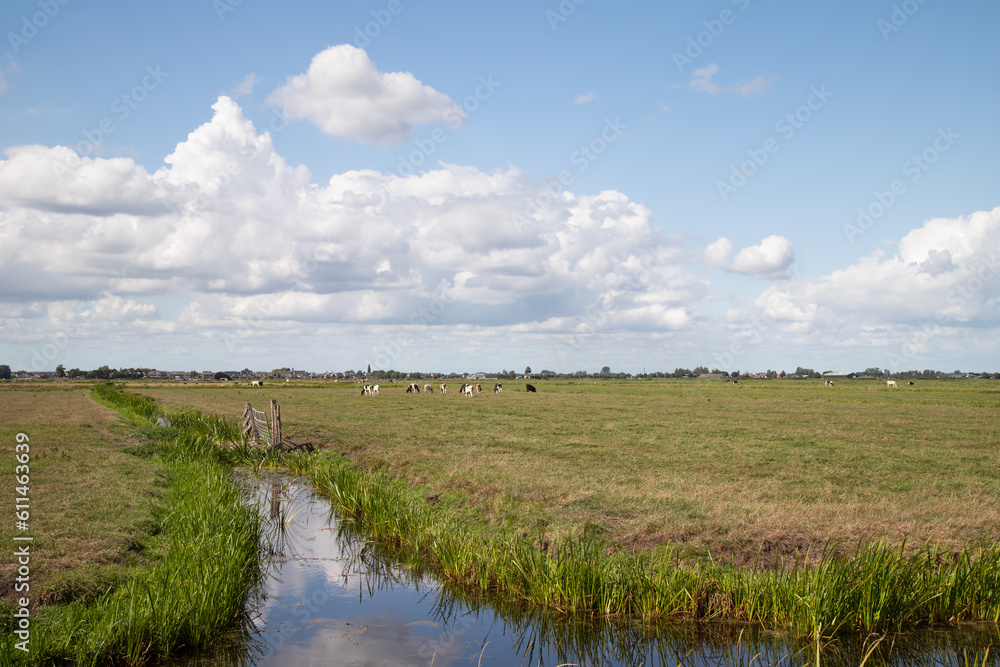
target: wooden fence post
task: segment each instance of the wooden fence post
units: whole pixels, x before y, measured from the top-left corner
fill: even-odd
[[[248,401],[245,405],[242,423],[242,433],[246,435],[253,443],[259,440],[259,434],[251,405]]]
[[[280,407],[275,399],[271,399],[270,405],[271,407],[271,442],[272,448],[276,448],[280,446],[282,441],[280,414]]]

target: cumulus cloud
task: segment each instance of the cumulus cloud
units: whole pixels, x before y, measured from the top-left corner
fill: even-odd
[[[689,87],[693,90],[714,95],[724,93],[732,93],[748,97],[762,92],[777,81],[778,76],[768,77],[760,75],[751,81],[740,84],[721,85],[711,81],[719,68],[718,64],[713,63],[705,67],[693,71]]]
[[[467,346],[498,361],[527,350],[549,350],[553,366],[597,336],[600,342],[581,356],[611,348],[624,350],[614,364],[637,358],[691,358],[695,364],[704,349],[728,350],[732,341],[763,341],[782,350],[811,345],[823,350],[889,350],[908,329],[942,331],[917,348],[973,346],[998,353],[992,331],[1000,322],[1000,208],[960,218],[929,220],[900,239],[894,252],[878,252],[824,276],[788,280],[730,307],[724,321],[711,311],[719,295],[691,272],[683,241],[658,229],[651,211],[619,191],[553,194],[514,166],[490,172],[448,163],[411,177],[354,169],[317,184],[306,167],[289,165],[232,99],[223,96],[214,104],[211,118],[188,135],[152,174],[128,158],[82,158],[62,147],[22,146],[8,148],[0,165],[0,329],[7,344],[52,345],[69,337],[73,346],[115,340],[137,349],[132,365],[150,364],[145,354],[218,356],[211,367],[267,358],[271,368],[273,349],[301,351],[315,368],[324,366],[334,339],[350,358],[370,358],[374,367],[432,368]],[[790,278],[794,251],[789,239],[772,235],[740,250],[725,236],[706,247],[701,261],[707,266],[760,279]],[[401,333],[411,335],[403,362],[399,356]],[[49,369],[71,358],[43,358]],[[978,338],[959,335],[962,330],[984,332]],[[30,348],[21,365],[33,363]]]
[[[236,339],[241,350],[274,334],[291,337],[347,327],[427,326],[446,332],[455,327],[510,329],[529,335],[575,330],[586,312],[602,312],[606,332],[676,331],[689,326],[708,286],[685,269],[681,248],[656,228],[651,211],[615,190],[586,195],[564,192],[554,197],[515,167],[488,173],[469,166],[442,164],[436,169],[406,177],[362,169],[336,174],[325,184],[314,184],[306,167],[292,167],[275,151],[269,134],[258,132],[233,99],[223,96],[213,106],[214,116],[187,136],[153,173],[127,159],[79,158],[68,149],[32,146],[7,149],[0,176],[0,301],[28,316],[10,324],[24,339],[98,321],[109,330],[184,335],[223,345]],[[153,303],[162,297],[185,302],[175,319],[165,318]],[[45,316],[23,305],[38,301],[62,306]],[[176,349],[179,339],[160,348]]]
[[[573,101],[577,104],[582,104],[590,102],[596,100],[597,96],[591,92],[587,92],[587,93],[576,96]]]
[[[724,236],[705,248],[702,261],[709,267],[750,276],[759,279],[785,279],[790,277],[795,257],[793,244],[784,237],[773,235],[763,239],[760,244],[743,248],[732,261],[730,257],[733,247],[732,242]]]
[[[994,330],[1000,322],[1000,208],[957,218],[929,220],[900,239],[893,254],[879,250],[846,267],[822,276],[799,279],[778,287],[774,285],[753,300],[746,312],[737,309],[729,318],[734,331],[749,319],[764,324],[757,328],[766,332],[769,338],[789,344],[807,344],[822,349],[864,351],[869,364],[897,370],[928,367],[922,358],[929,354],[997,354],[996,336],[967,332]]]
[[[465,113],[450,97],[423,84],[409,72],[380,73],[364,50],[347,44],[330,47],[314,56],[306,72],[289,78],[268,97],[268,104],[280,107],[289,119],[309,119],[325,133],[370,144],[385,145],[409,141],[417,125],[448,121],[452,125],[461,123]]]

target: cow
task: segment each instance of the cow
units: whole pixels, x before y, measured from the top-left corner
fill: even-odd
[[[910,386],[914,386],[914,382],[913,381],[909,381],[908,384]]]
[[[529,384],[526,384],[526,390],[527,392],[536,393],[536,389],[533,385]]]
[[[738,379],[733,379],[732,382],[734,385],[738,385]]]
[[[887,380],[887,388],[897,388],[898,386],[896,382],[892,380]]]
[[[370,389],[370,395],[376,396],[380,394],[379,393],[380,385],[375,384],[377,385],[373,385]]]
[[[261,381],[253,380],[255,381],[251,381],[249,386],[254,387],[262,387],[263,383]]]
[[[432,394],[433,392],[433,387],[429,384],[425,384],[424,387],[424,392]]]
[[[472,384],[463,385],[463,393],[468,397],[473,397],[474,388]]]
[[[827,387],[834,387],[834,384],[832,380],[826,380],[825,385]]]
[[[369,391],[369,386],[366,384],[362,386],[361,392],[361,396],[365,396],[368,395]]]
[[[440,386],[440,391],[442,394],[446,393],[447,389],[447,384],[443,383]]]
[[[476,384],[475,387],[476,393],[482,393],[482,389],[481,384]]]
[[[420,388],[417,383],[411,383],[407,388],[406,393],[413,393],[420,394]]]
[[[502,388],[502,384],[500,383],[496,383],[494,389],[494,393],[497,394],[501,394],[503,390]]]

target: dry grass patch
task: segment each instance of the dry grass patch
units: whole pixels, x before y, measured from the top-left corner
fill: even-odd
[[[6,481],[14,478],[13,442],[20,431],[30,437],[30,533],[34,538],[31,559],[31,599],[35,602],[51,602],[93,596],[118,580],[121,566],[141,562],[143,546],[153,525],[153,505],[165,486],[161,465],[127,454],[128,439],[117,430],[115,413],[91,400],[88,388],[38,385],[27,387],[10,382],[0,385],[0,406],[5,416],[0,432],[6,454],[0,460],[0,474]],[[0,586],[8,600],[15,595],[11,583],[15,565],[6,558],[0,566]],[[9,520],[0,524],[0,539],[9,545],[15,532]]]

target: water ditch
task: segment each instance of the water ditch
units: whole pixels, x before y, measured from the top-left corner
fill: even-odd
[[[818,664],[814,642],[794,640],[753,627],[715,623],[646,625],[606,619],[576,618],[498,601],[477,600],[428,576],[406,570],[339,521],[328,501],[314,493],[307,480],[278,473],[241,470],[237,473],[250,501],[256,503],[269,518],[265,584],[256,599],[250,625],[222,643],[215,653],[191,656],[173,665],[350,665],[380,667],[442,667],[454,665],[540,666],[725,665],[795,665]],[[997,665],[1000,630],[993,624],[965,624],[959,627],[873,637],[846,637],[824,642],[819,659],[822,665]]]

